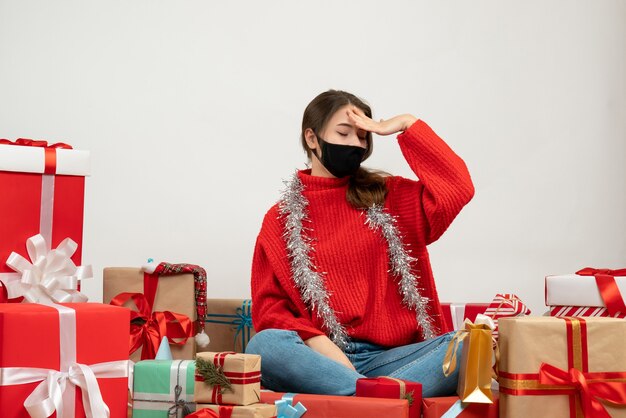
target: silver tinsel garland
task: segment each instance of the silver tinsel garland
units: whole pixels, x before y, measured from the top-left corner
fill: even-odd
[[[285,226],[284,237],[295,283],[300,292],[303,302],[321,318],[331,340],[342,349],[350,341],[345,329],[339,321],[329,303],[329,295],[324,284],[323,273],[318,272],[311,259],[311,254],[314,250],[310,236],[312,229],[304,226],[303,222],[309,222],[306,209],[308,202],[302,193],[305,187],[295,173],[291,180],[285,182],[286,186],[281,195],[279,206],[279,214],[285,218]],[[431,319],[427,312],[427,306],[429,299],[420,295],[417,285],[418,278],[411,271],[411,264],[417,260],[410,256],[402,241],[395,218],[376,205],[368,209],[366,222],[372,230],[380,229],[388,245],[388,251],[391,267],[390,271],[399,278],[399,289],[403,297],[403,302],[407,307],[416,311],[417,322],[421,328],[423,339],[430,339],[436,336]]]
[[[388,254],[390,261],[392,274],[399,278],[399,290],[403,297],[403,302],[407,307],[416,311],[416,316],[417,322],[421,329],[423,339],[430,339],[436,336],[432,322],[432,318],[428,315],[427,306],[429,302],[429,298],[421,296],[417,284],[419,278],[412,273],[411,266],[417,259],[410,256],[408,251],[403,244],[401,235],[397,227],[395,218],[390,214],[384,211],[383,206],[375,205],[368,209],[367,218],[366,222],[372,230],[380,229],[384,238],[388,244]]]
[[[305,232],[313,229],[304,227],[303,222],[309,222],[306,209],[308,202],[302,193],[304,186],[296,174],[292,180],[285,182],[287,187],[283,190],[279,206],[279,214],[285,218],[285,227],[284,236],[291,265],[291,269],[296,286],[299,290],[303,301],[310,309],[316,311],[319,318],[321,318],[331,340],[341,348],[346,348],[349,339],[344,328],[337,318],[329,303],[329,295],[325,287],[322,273],[318,272],[311,259],[312,245],[312,239]]]

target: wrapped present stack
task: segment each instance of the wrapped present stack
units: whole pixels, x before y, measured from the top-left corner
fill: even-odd
[[[89,172],[89,152],[72,150],[69,145],[60,143],[49,145],[44,141],[20,139],[14,142],[0,139],[0,186],[4,192],[0,209],[0,257],[7,262],[0,265],[1,298],[0,313],[0,412],[7,418],[47,417],[56,413],[56,417],[99,417],[126,418],[128,382],[130,373],[128,353],[130,311],[125,308],[87,302],[87,298],[79,291],[79,282],[92,276],[90,266],[81,266],[83,218],[84,178]]]
[[[272,404],[261,403],[261,357],[257,355],[252,355],[230,352],[201,352],[196,357],[196,363],[194,397],[198,414],[202,414],[202,410],[208,410],[220,417],[224,416],[246,418],[268,418],[276,416],[276,407]]]

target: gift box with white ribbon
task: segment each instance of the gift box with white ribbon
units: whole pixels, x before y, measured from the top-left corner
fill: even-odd
[[[90,170],[89,151],[74,150],[67,144],[49,144],[44,141],[36,141],[21,139],[14,141],[0,139],[0,229],[2,236],[0,242],[0,281],[5,283],[17,279],[21,275],[4,263],[11,253],[27,254],[26,242],[28,238],[41,234],[48,252],[58,247],[68,238],[75,242],[75,247],[70,259],[76,265],[81,265],[85,176],[89,175]],[[10,299],[18,296],[9,294]]]
[[[130,367],[128,356],[129,324],[130,311],[125,308],[93,303],[76,303],[47,305],[32,303],[0,303],[0,411],[3,418],[49,417],[56,412],[56,417],[71,418],[98,417],[121,418],[126,417]]]

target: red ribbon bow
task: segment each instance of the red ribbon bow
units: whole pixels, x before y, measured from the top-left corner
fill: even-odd
[[[152,312],[152,307],[144,294],[124,292],[119,294],[111,300],[111,304],[117,306],[123,306],[126,301],[132,299],[139,311],[131,311],[131,330],[130,349],[129,353],[132,353],[143,346],[141,358],[143,360],[155,358],[158,348],[163,337],[167,337],[170,344],[182,345],[186,343],[193,333],[192,328],[192,322],[188,316],[168,311],[158,312]],[[183,339],[177,342],[173,339]],[[136,323],[139,318],[141,323]]]
[[[72,149],[71,145],[64,143],[56,143],[48,145],[48,142],[44,140],[35,140],[24,138],[18,138],[15,142],[11,141],[7,139],[0,139],[0,144],[7,145],[29,146],[49,148],[62,149]]]
[[[583,413],[585,417],[596,418],[610,418],[610,415],[598,399],[615,404],[620,405],[626,404],[626,382],[608,381],[603,381],[602,373],[584,373],[578,369],[572,368],[568,371],[563,370],[549,364],[542,363],[539,372],[539,380],[541,384],[551,386],[568,386],[577,391],[580,397]]]
[[[576,272],[577,275],[586,276],[594,276],[603,301],[610,315],[614,315],[619,312],[626,313],[626,306],[615,280],[615,276],[626,276],[626,268],[614,270],[608,269],[599,269],[587,267]]]

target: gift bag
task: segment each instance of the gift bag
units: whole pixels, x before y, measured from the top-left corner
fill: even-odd
[[[457,332],[448,347],[443,366],[444,376],[448,376],[457,368],[457,349],[459,344],[463,344],[459,367],[457,393],[463,402],[476,403],[493,403],[493,395],[491,389],[491,381],[494,374],[493,369],[494,349],[492,332],[494,325],[492,319],[480,314],[476,319],[476,323],[466,320],[464,329]]]

